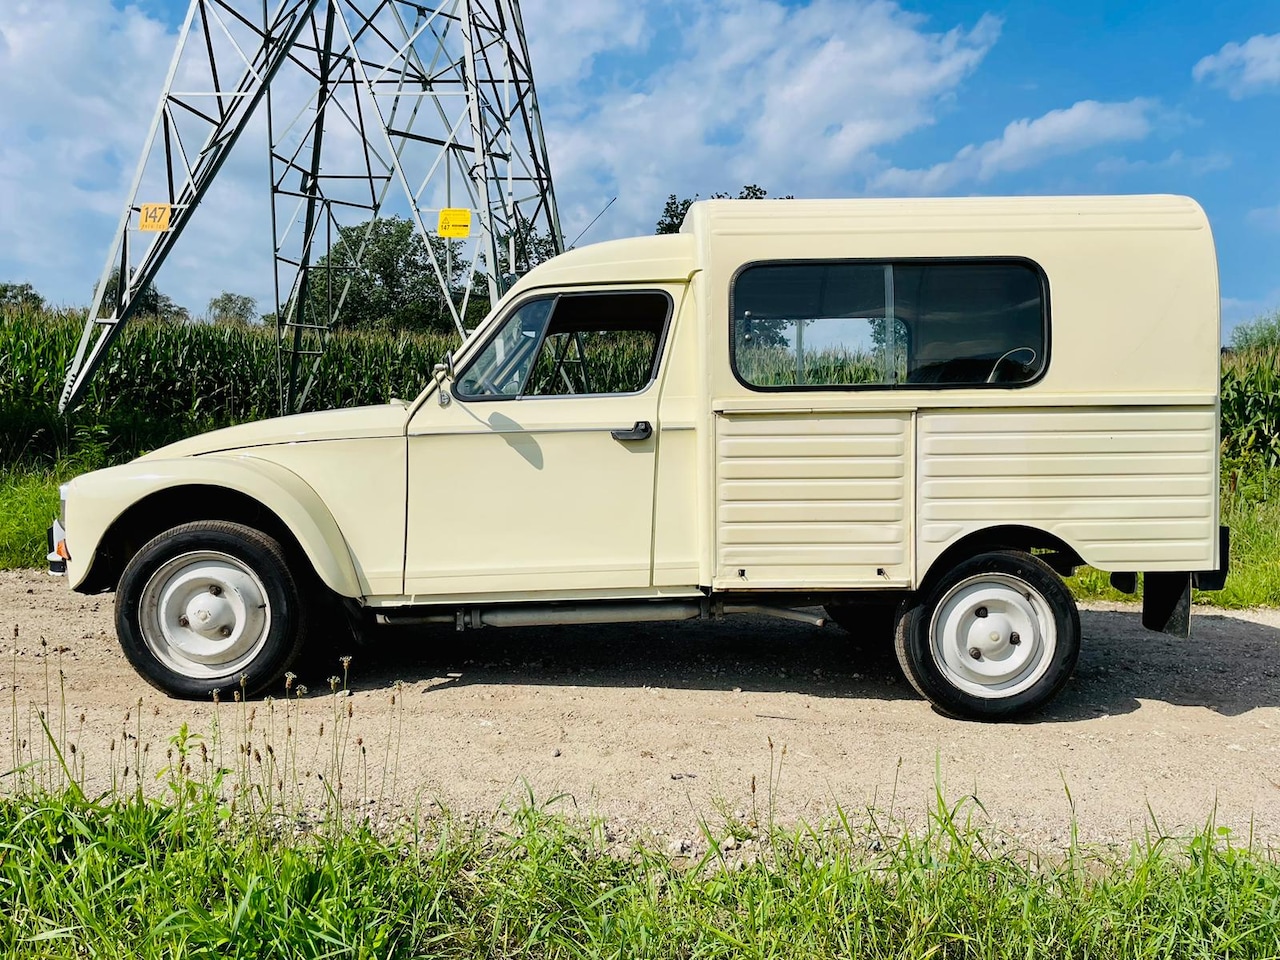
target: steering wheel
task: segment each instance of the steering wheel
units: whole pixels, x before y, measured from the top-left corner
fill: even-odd
[[[1026,352],[1030,356],[1023,366],[1028,366],[1036,361],[1037,357],[1037,351],[1029,346],[1020,346],[1011,349],[1000,356],[995,362],[985,382],[989,384],[997,382],[997,376],[1000,367],[1003,362],[1017,354]]]

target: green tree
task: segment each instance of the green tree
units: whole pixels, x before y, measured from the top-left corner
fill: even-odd
[[[697,194],[691,198],[678,198],[676,194],[670,194],[656,224],[655,233],[660,235],[667,234],[674,234],[679,232],[689,208],[699,198]],[[728,193],[714,193],[709,199],[734,199],[755,200],[767,198],[767,191],[758,185],[750,184],[743,186],[736,197]],[[790,194],[780,199],[794,199]]]
[[[686,198],[678,198],[676,194],[670,194],[667,199],[662,212],[655,226],[655,233],[659,235],[678,234],[689,208],[698,197]]]
[[[1280,309],[1268,315],[1262,315],[1240,324],[1232,331],[1231,343],[1232,349],[1243,350],[1258,348],[1269,349],[1280,347]]]
[[[517,234],[514,246],[515,256],[515,276],[522,276],[541,263],[554,257],[556,253],[552,236],[535,230]],[[506,258],[510,250],[507,236],[500,236],[498,246],[501,257]]]
[[[345,284],[351,283],[337,319],[339,326],[351,329],[448,333],[456,332],[451,313],[426,246],[411,220],[393,217],[341,228],[334,246],[311,270],[307,300],[310,322],[326,324],[340,302]],[[461,243],[432,236],[428,241],[442,272],[448,272],[449,296],[460,305],[463,292],[471,287],[463,325],[472,330],[491,309],[487,282],[481,274],[470,274],[470,257]],[[515,247],[516,276],[554,255],[552,237],[535,232],[517,240]],[[510,248],[506,238],[499,238],[500,257],[505,258]]]
[[[0,283],[0,309],[17,309],[29,311],[38,311],[45,308],[45,300],[34,288],[30,283],[17,284],[13,283]]]
[[[137,295],[138,301],[135,316],[155,319],[167,322],[186,322],[190,320],[189,311],[164,294],[157,290],[154,284],[149,284]],[[99,316],[110,316],[115,311],[120,283],[120,271],[117,267],[110,276],[107,282]]]
[[[224,291],[209,301],[207,311],[208,318],[213,324],[246,327],[254,322],[257,309],[257,301],[251,297]]]
[[[341,228],[332,249],[311,269],[307,302],[311,322],[326,323],[340,302],[344,288],[350,284],[337,321],[346,328],[449,333],[455,329],[427,248],[411,221],[393,217]],[[448,278],[451,292],[459,301],[469,263],[454,249],[452,276]],[[429,242],[443,271],[448,260],[449,247],[443,239],[432,237]]]

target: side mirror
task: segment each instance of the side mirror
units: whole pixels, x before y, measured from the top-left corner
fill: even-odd
[[[451,381],[455,379],[455,372],[452,351],[448,351],[443,362],[435,364],[433,368],[433,376],[439,385],[438,393],[440,406],[448,406],[451,401],[451,396],[442,381],[447,379]]]

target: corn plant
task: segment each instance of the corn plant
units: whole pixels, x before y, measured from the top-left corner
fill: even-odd
[[[1223,448],[1226,456],[1247,460],[1257,460],[1270,469],[1280,466],[1280,348],[1271,347],[1240,352],[1230,355],[1224,364],[1221,399]]]

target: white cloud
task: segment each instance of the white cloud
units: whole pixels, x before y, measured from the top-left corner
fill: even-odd
[[[166,24],[131,6],[120,9],[109,0],[49,0],[41,3],[0,1],[0,160],[0,280],[29,281],[56,303],[87,304],[112,242],[178,37]],[[255,296],[264,312],[273,302],[271,215],[264,114],[258,111],[159,275],[157,286],[199,316],[212,296],[226,289]],[[295,134],[308,127],[316,85],[291,64],[277,76],[273,89],[277,118],[295,118]],[[326,140],[326,173],[363,172],[352,132],[334,112]],[[203,38],[194,36],[176,75],[175,90],[198,91],[211,87]],[[211,127],[181,110],[173,112],[187,155],[193,159]],[[217,24],[211,31],[224,81],[233,84],[244,63]],[[164,199],[163,169],[154,153],[139,199]],[[252,56],[254,38],[229,17],[227,26],[245,53]],[[282,216],[293,218],[296,203],[281,202]],[[141,249],[133,236],[135,265]],[[209,111],[212,99],[195,103]]]
[[[1194,67],[1192,73],[1195,81],[1208,83],[1212,86],[1225,89],[1233,99],[1240,99],[1268,88],[1280,88],[1280,33],[1270,35],[1255,35],[1244,43],[1228,42],[1216,53],[1204,57]]]
[[[1176,171],[1189,173],[1193,176],[1200,176],[1210,173],[1218,172],[1231,168],[1233,161],[1229,155],[1218,152],[1202,155],[1188,155],[1179,149],[1175,149],[1165,158],[1155,161],[1143,159],[1131,160],[1124,157],[1109,157],[1098,162],[1094,169],[1103,176],[1138,174],[1145,174],[1155,171]]]
[[[1068,108],[1051,111],[1035,119],[1024,118],[1008,124],[1000,137],[981,144],[964,146],[952,159],[924,169],[891,168],[878,175],[872,183],[878,192],[913,194],[945,193],[964,183],[986,183],[999,175],[1025,170],[1055,157],[1073,154],[1107,143],[1142,140],[1152,132],[1156,102],[1144,97],[1124,102],[1103,103],[1091,100],[1080,101]]]
[[[643,82],[618,82],[598,95],[580,98],[563,89],[544,93],[543,103],[566,230],[585,225],[613,194],[620,202],[591,237],[650,231],[667,193],[704,194],[754,181],[777,193],[817,194],[849,191],[849,178],[874,168],[873,151],[933,122],[939,107],[978,66],[999,35],[1000,21],[986,16],[973,27],[931,33],[923,19],[883,0],[815,0],[803,7],[771,0],[714,0],[692,8],[665,2],[648,4],[646,35],[655,35],[659,18],[668,35],[679,38],[677,51],[665,62],[654,62]]]
[[[647,38],[647,23],[643,5],[627,0],[592,0],[588,2],[566,3],[562,0],[526,0],[522,4],[522,18],[528,34],[536,80],[540,91],[579,80],[589,74],[598,55],[611,51],[641,48]]]
[[[120,11],[107,0],[22,0],[0,4],[0,171],[0,267],[9,275],[0,279],[30,279],[42,290],[58,289],[74,300],[86,300],[105,254],[106,236],[114,227],[175,41],[162,25],[132,6]]]
[[[1268,230],[1280,231],[1280,205],[1253,208],[1247,214],[1249,221]]]

